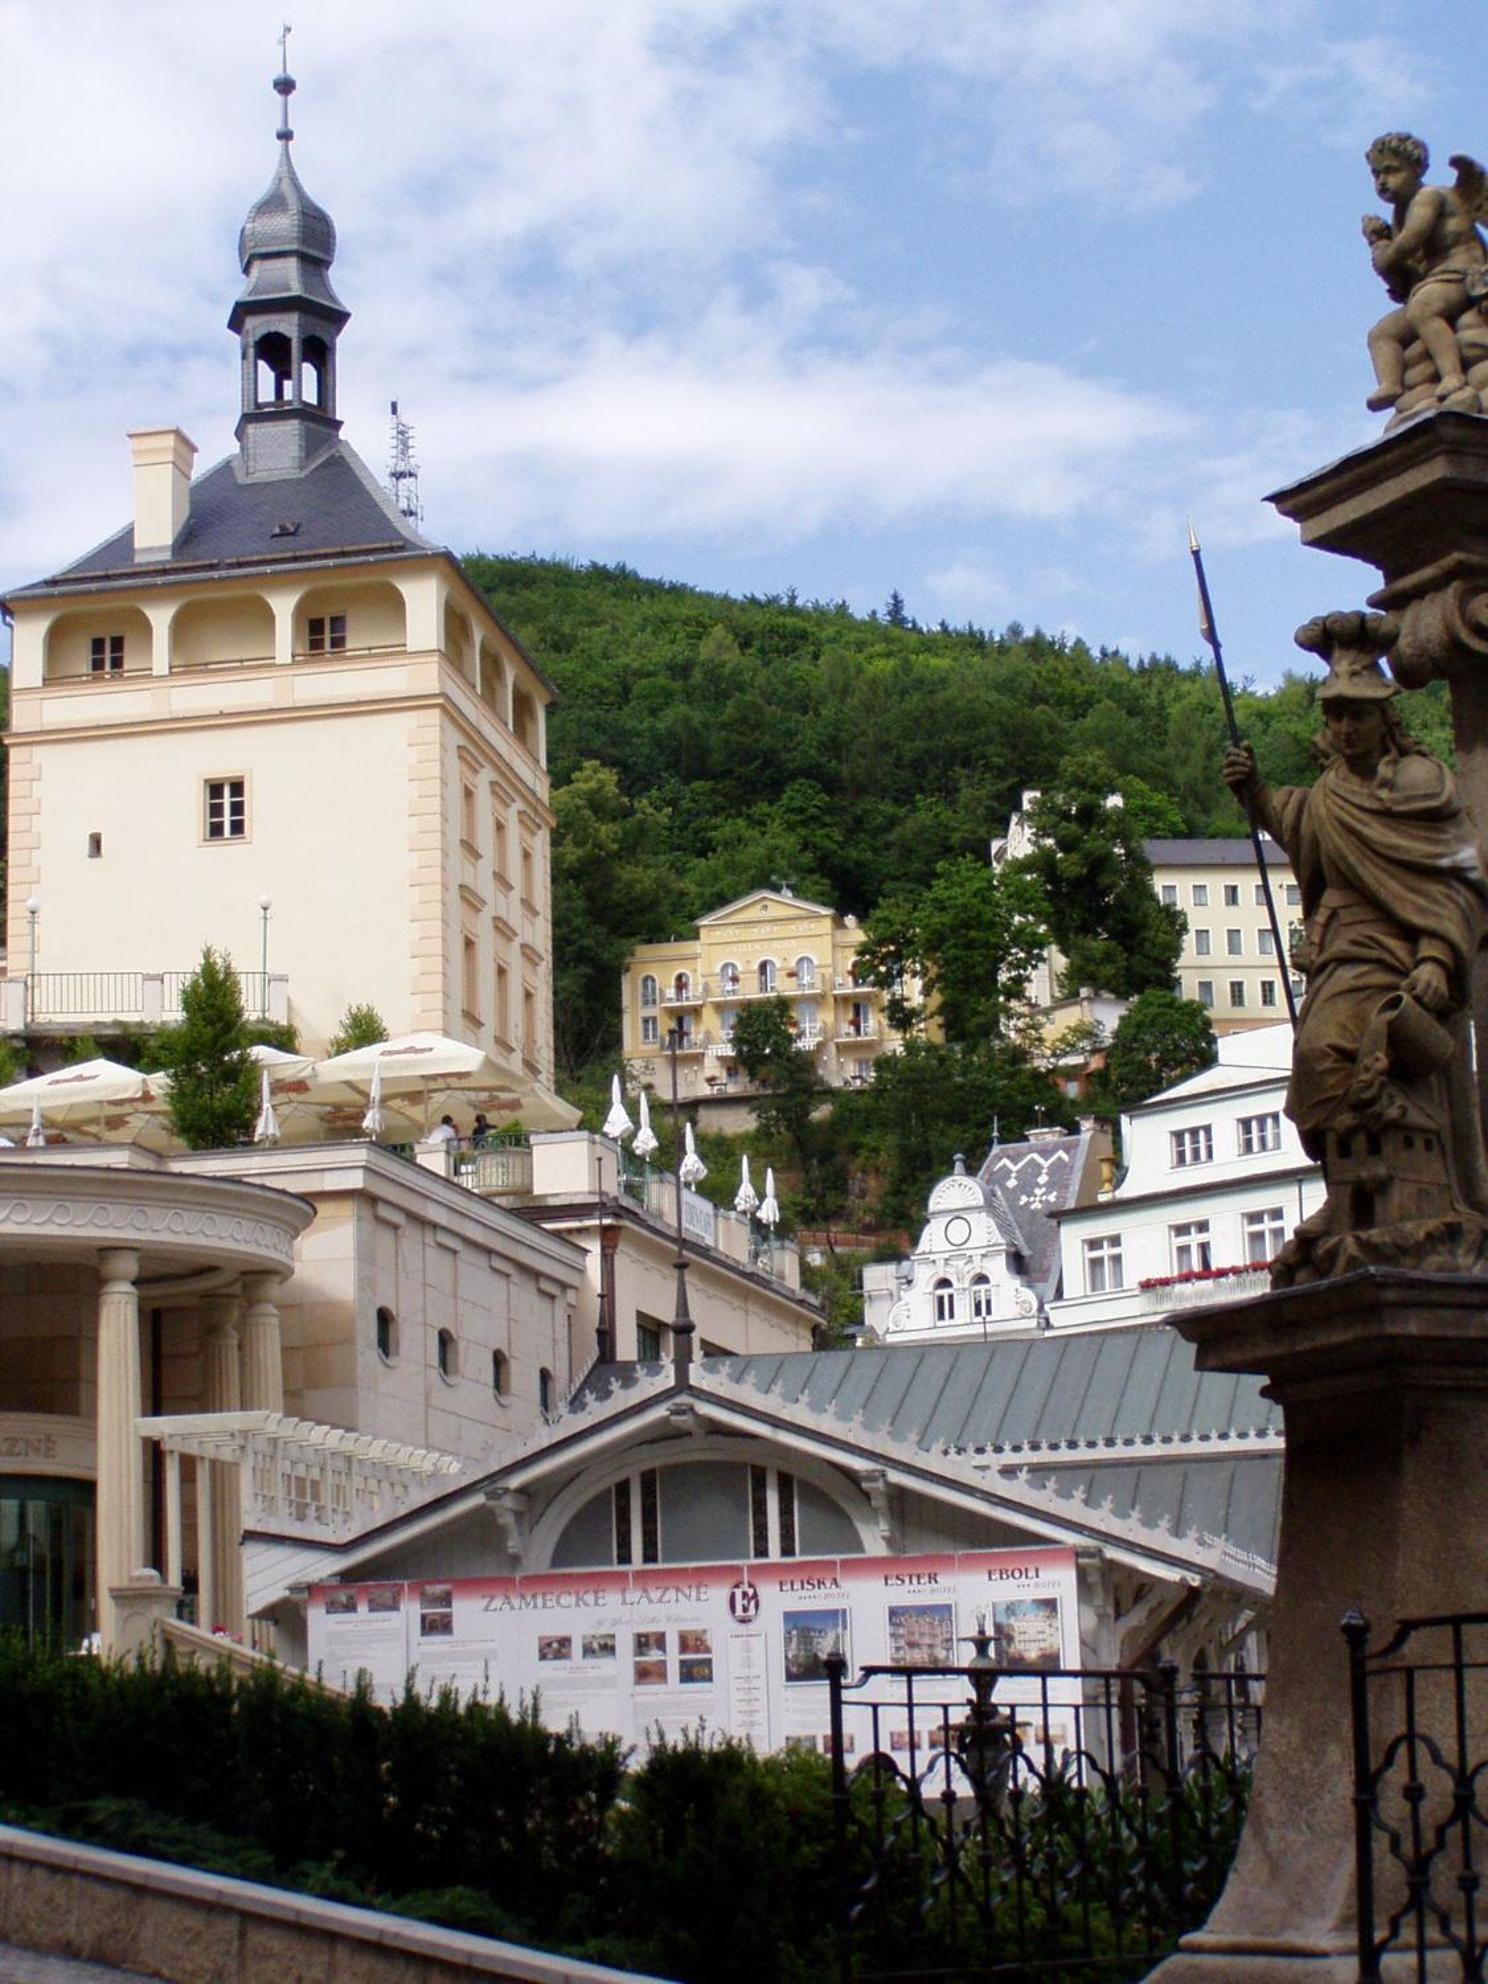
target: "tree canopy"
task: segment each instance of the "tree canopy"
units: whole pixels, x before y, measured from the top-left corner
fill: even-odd
[[[198,970],[181,987],[181,1022],[162,1030],[155,1043],[158,1062],[170,1075],[169,1113],[173,1127],[189,1150],[225,1148],[244,1142],[252,1132],[259,1105],[259,1078],[248,1052],[248,1039],[239,981],[228,954],[205,947]]]

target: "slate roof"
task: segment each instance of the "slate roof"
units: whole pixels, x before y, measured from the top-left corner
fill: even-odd
[[[995,1145],[976,1174],[986,1190],[1000,1229],[1024,1257],[1023,1278],[1044,1305],[1058,1293],[1062,1256],[1055,1217],[1074,1205],[1087,1167],[1092,1133],[1086,1129],[1066,1136]]]
[[[1188,865],[1199,866],[1254,866],[1254,851],[1249,838],[1177,837],[1146,839],[1142,845],[1148,861],[1154,866]],[[1285,850],[1269,837],[1262,835],[1262,845],[1268,865],[1286,866],[1288,858]]]
[[[1260,1378],[1197,1372],[1192,1347],[1165,1324],[1087,1333],[1052,1333],[1006,1341],[752,1355],[701,1360],[770,1397],[850,1419],[860,1414],[865,1425],[902,1441],[1032,1460],[1061,1453],[1118,1456],[1259,1436],[1280,1437],[1281,1409],[1262,1395]],[[631,1367],[605,1367],[601,1380]]]
[[[1193,1530],[1224,1538],[1237,1550],[1273,1566],[1277,1560],[1280,1523],[1282,1456],[1278,1453],[1214,1456],[1201,1461],[1153,1460],[1124,1464],[1028,1468],[1029,1477],[1092,1509],[1107,1507],[1117,1518],[1135,1518],[1150,1526],[1164,1527],[1177,1537]]]
[[[132,522],[50,579],[28,586],[10,596],[17,599],[42,596],[73,584],[95,585],[113,579],[133,586],[152,579],[180,578],[184,568],[204,568],[217,577],[223,567],[293,564],[319,556],[426,554],[438,548],[410,527],[349,444],[338,440],[301,475],[250,481],[242,479],[236,452],[192,481],[189,519],[169,558],[135,565]]]

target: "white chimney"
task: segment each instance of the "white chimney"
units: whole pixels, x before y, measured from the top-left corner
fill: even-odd
[[[136,562],[168,559],[189,514],[191,473],[197,446],[177,427],[130,432],[133,453],[135,510],[134,541]]]

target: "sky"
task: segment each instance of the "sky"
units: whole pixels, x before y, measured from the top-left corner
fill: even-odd
[[[882,606],[893,589],[921,623],[1035,626],[1134,654],[1200,655],[1185,522],[1199,529],[1231,672],[1264,685],[1297,662],[1292,630],[1313,613],[1363,602],[1372,569],[1302,548],[1264,495],[1374,438],[1365,332],[1387,304],[1358,231],[1375,202],[1362,152],[1380,130],[1410,128],[1428,140],[1440,178],[1450,151],[1488,158],[1483,0],[1027,0],[384,0],[304,0],[289,16],[296,168],[339,228],[334,284],[353,316],[339,343],[343,433],[378,475],[387,468],[389,400],[414,424],[427,534],[455,549],[593,559],[712,589]],[[57,570],[130,516],[129,428],[179,424],[209,466],[235,447],[237,227],[273,171],[280,8],[245,0],[0,0],[8,157],[0,378],[0,590]]]

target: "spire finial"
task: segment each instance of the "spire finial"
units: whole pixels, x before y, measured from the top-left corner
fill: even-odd
[[[279,41],[281,56],[280,72],[273,81],[273,88],[281,99],[280,126],[275,135],[282,143],[292,140],[294,134],[288,123],[288,102],[296,87],[295,80],[288,72],[287,47],[291,24],[285,21],[282,25]]]

